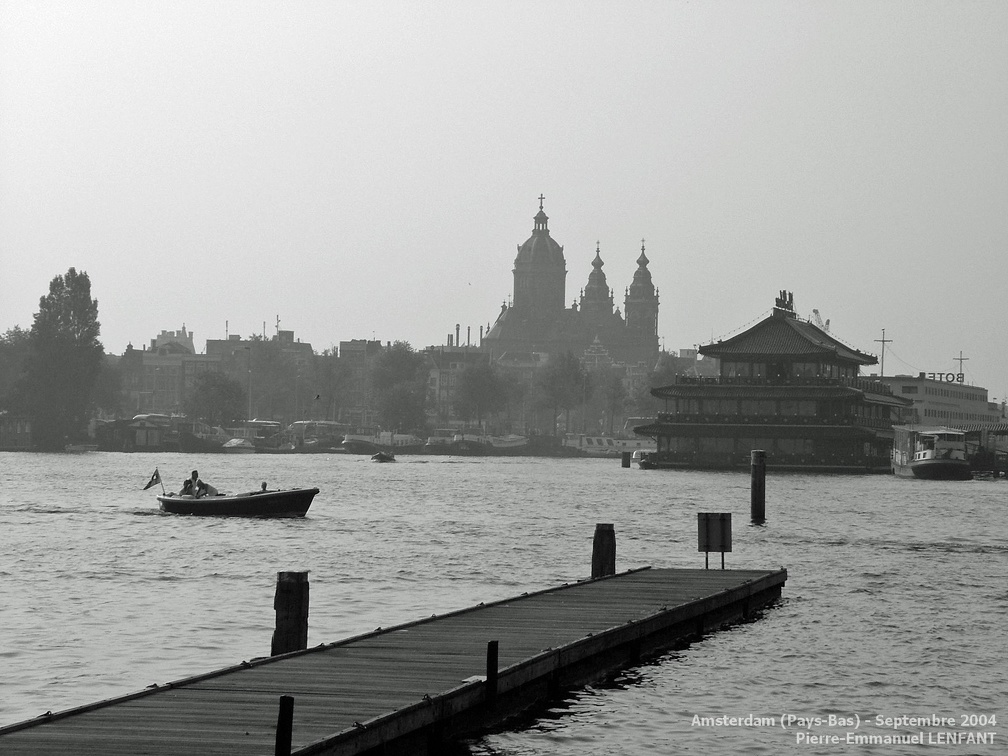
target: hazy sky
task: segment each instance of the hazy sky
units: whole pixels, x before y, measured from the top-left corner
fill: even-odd
[[[444,343],[457,322],[477,335],[512,294],[515,248],[530,236],[541,192],[553,237],[566,248],[568,306],[586,284],[597,241],[619,306],[644,240],[661,301],[659,331],[666,349],[675,349],[730,336],[768,313],[779,290],[788,289],[803,318],[817,308],[836,337],[879,356],[885,328],[885,374],[957,370],[961,351],[967,378],[1000,399],[1008,395],[1006,252],[1008,245],[1008,13],[1007,2],[458,2],[0,2],[0,330],[29,326],[51,279],[73,266],[90,274],[107,352],[118,353],[185,325],[202,351],[206,339],[276,331],[276,322],[319,351],[350,338],[407,339],[415,348]]]

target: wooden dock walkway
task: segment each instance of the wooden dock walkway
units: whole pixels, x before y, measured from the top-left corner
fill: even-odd
[[[580,582],[386,629],[284,655],[260,659],[112,699],[0,728],[0,754],[19,754],[275,754],[280,696],[293,696],[292,753],[301,754],[424,753],[446,740],[475,732],[587,682],[597,680],[688,639],[748,617],[780,596],[787,571],[646,569]]]

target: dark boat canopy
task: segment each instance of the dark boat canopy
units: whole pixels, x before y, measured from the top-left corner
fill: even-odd
[[[703,356],[723,360],[800,358],[804,357],[833,362],[861,365],[875,365],[878,361],[876,357],[863,353],[844,344],[812,323],[799,320],[794,311],[790,294],[782,291],[782,296],[778,298],[772,314],[745,331],[728,339],[701,346],[698,351]]]

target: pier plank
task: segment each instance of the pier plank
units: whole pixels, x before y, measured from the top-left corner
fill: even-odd
[[[483,727],[490,719],[535,703],[557,682],[594,679],[634,660],[643,646],[652,651],[668,647],[675,638],[693,635],[746,615],[779,597],[786,571],[642,569],[605,578],[566,585],[399,626],[281,656],[265,658],[43,718],[0,728],[0,752],[7,754],[45,754],[64,751],[80,754],[272,754],[280,695],[294,696],[293,744],[295,753],[359,754],[400,737],[422,736],[432,725],[447,735]],[[487,642],[498,641],[498,711],[488,707],[484,683]]]

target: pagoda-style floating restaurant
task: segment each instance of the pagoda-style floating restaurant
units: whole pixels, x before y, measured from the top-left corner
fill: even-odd
[[[837,340],[824,328],[795,316],[792,293],[781,291],[769,316],[731,338],[700,346],[699,353],[720,363],[717,377],[676,375],[674,384],[651,389],[652,395],[664,401],[665,411],[659,413],[654,423],[635,427],[635,433],[656,439],[657,450],[641,457],[640,468],[694,468],[717,469],[749,468],[752,450],[764,450],[767,465],[779,470],[856,473],[889,473],[894,424],[900,423],[900,410],[913,402],[893,395],[891,389],[880,381],[859,377],[861,367],[876,364],[878,360]]]

